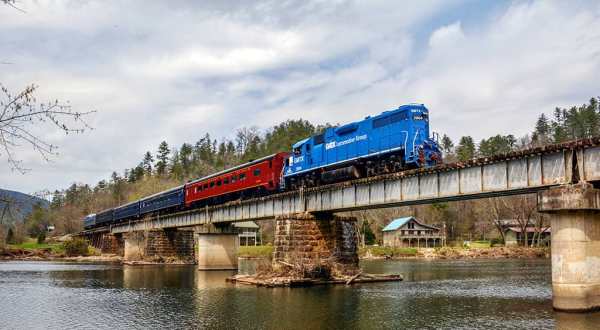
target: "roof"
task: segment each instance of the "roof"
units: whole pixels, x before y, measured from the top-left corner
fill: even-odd
[[[270,158],[274,158],[279,153],[275,153],[270,155],[241,164],[238,165],[215,173],[210,174],[206,176],[188,181],[188,184],[191,184],[206,180],[212,178],[231,172],[253,165],[266,160]]]
[[[233,223],[233,226],[237,228],[253,228],[257,229],[260,227],[253,221],[245,221],[243,222],[237,222]]]
[[[437,230],[439,230],[439,228],[419,222],[416,218],[411,216],[412,217],[406,217],[395,219],[386,226],[382,231],[393,231],[398,229],[411,220],[414,220],[418,225],[432,229]]]
[[[382,231],[392,231],[396,230],[408,222],[412,219],[417,220],[413,217],[405,217],[401,218],[395,219],[386,226]]]
[[[292,147],[293,148],[297,148],[301,146],[305,143],[311,138],[309,137],[307,138],[306,138],[295,143]]]
[[[504,230],[506,231],[511,231],[515,232],[520,233],[522,232],[522,228],[518,227],[509,227]],[[538,229],[533,227],[526,227],[526,232],[529,233],[534,233],[538,231]],[[540,228],[540,232],[544,233],[545,232],[551,233],[551,229],[550,227],[546,227],[544,228]]]

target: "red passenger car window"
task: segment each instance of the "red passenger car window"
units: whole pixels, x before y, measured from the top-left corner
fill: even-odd
[[[239,177],[240,181],[241,181],[245,180],[246,176],[246,175],[247,174],[243,173],[242,174],[241,173]]]
[[[237,179],[237,178],[234,174],[231,178],[231,183],[235,183]]]
[[[261,172],[260,169],[256,168],[258,169],[254,169],[254,173],[253,171],[254,176],[259,176]]]
[[[210,182],[210,186],[211,188],[214,187],[215,183],[214,181],[212,182]]]
[[[223,180],[223,184],[229,184],[229,180],[230,179],[226,178]]]
[[[216,186],[221,186],[222,185],[222,181],[220,180],[219,181],[218,180],[216,184],[218,185]]]

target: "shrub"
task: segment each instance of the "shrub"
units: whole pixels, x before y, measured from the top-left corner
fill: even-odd
[[[41,232],[37,235],[37,242],[38,244],[42,244],[45,243],[46,237],[45,231],[44,233],[43,231]]]
[[[88,254],[88,242],[83,239],[79,238],[75,238],[68,241],[64,243],[65,252],[67,256],[87,256]]]

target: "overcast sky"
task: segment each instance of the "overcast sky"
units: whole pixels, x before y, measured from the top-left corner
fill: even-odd
[[[74,182],[95,184],[113,171],[136,166],[147,149],[154,152],[162,139],[176,146],[196,141],[207,132],[216,138],[232,137],[236,128],[255,125],[263,129],[287,119],[303,118],[315,123],[354,121],[411,102],[423,103],[430,108],[432,129],[457,139],[463,135],[472,135],[476,140],[500,133],[520,136],[529,132],[540,112],[550,112],[556,106],[580,105],[600,92],[600,1],[480,1],[271,1],[254,3],[250,1],[142,1],[40,1],[21,0],[17,3],[26,13],[0,5],[0,63],[0,77],[0,82],[15,92],[32,83],[39,85],[38,100],[68,100],[78,111],[99,110],[87,120],[95,129],[77,137],[43,127],[40,132],[45,139],[60,146],[60,154],[47,164],[31,150],[22,147],[17,155],[31,171],[24,175],[11,171],[4,156],[0,154],[0,188],[29,192],[66,188]]]

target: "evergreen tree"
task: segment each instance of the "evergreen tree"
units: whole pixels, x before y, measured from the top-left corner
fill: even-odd
[[[168,162],[169,160],[170,151],[168,145],[166,141],[162,141],[159,146],[158,148],[157,155],[157,161],[155,166],[156,172],[159,176],[166,174]]]
[[[149,176],[152,174],[152,165],[154,162],[154,160],[152,154],[148,151],[147,151],[144,156],[142,164],[145,174]]]
[[[535,128],[532,139],[534,144],[541,146],[551,143],[551,126],[548,119],[543,112],[539,117],[536,123]]]
[[[180,158],[179,153],[176,149],[173,153],[170,164],[169,169],[170,176],[176,180],[180,181],[183,180],[184,176]]]
[[[447,156],[453,153],[454,148],[454,144],[450,137],[448,137],[445,133],[442,138],[441,144],[442,150],[445,156]]]
[[[179,153],[179,159],[181,166],[182,170],[182,174],[185,178],[186,177],[191,173],[192,167],[192,159],[193,149],[191,145],[187,143],[184,143],[181,147]]]
[[[466,161],[475,157],[475,151],[476,149],[474,141],[472,137],[470,136],[463,136],[460,140],[458,145],[456,149],[456,153],[459,161]]]

